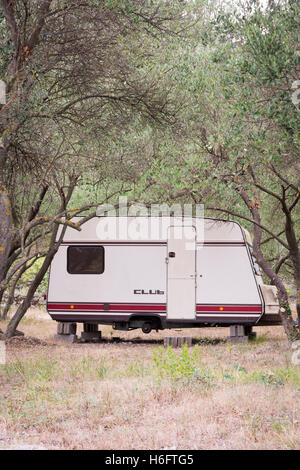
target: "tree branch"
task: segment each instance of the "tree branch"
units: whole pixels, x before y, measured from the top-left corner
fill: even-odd
[[[45,23],[45,21],[46,17],[49,12],[50,7],[53,0],[43,0],[41,5],[38,11],[36,25],[35,23],[34,29],[27,43],[27,45],[30,51],[38,44],[40,36],[41,31]]]
[[[10,30],[11,36],[12,39],[15,47],[16,52],[17,51],[19,47],[19,34],[15,18],[15,12],[13,7],[12,2],[11,2],[7,0],[0,0],[4,15],[8,26]]]
[[[275,234],[261,224],[255,221],[254,220],[240,214],[234,212],[227,209],[211,207],[208,207],[207,210],[210,210],[223,212],[233,216],[241,218],[259,227],[263,230],[271,235],[273,239],[275,239],[283,246],[287,249],[289,249],[288,245]]]

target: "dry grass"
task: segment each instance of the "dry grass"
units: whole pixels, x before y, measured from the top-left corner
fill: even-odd
[[[31,444],[58,449],[161,449],[166,448],[189,449],[300,449],[300,368],[291,363],[291,353],[281,327],[257,328],[258,340],[246,345],[231,345],[217,339],[224,340],[228,333],[227,329],[182,330],[175,333],[202,339],[197,347],[194,360],[197,372],[192,374],[188,364],[185,369],[189,373],[169,379],[175,366],[172,362],[166,367],[154,367],[153,350],[170,331],[144,335],[138,330],[131,332],[113,332],[109,326],[102,329],[104,337],[118,336],[124,341],[98,344],[60,344],[53,341],[56,325],[44,312],[32,310],[19,327],[28,336],[40,339],[40,343],[20,338],[10,340],[7,346],[8,363],[0,368],[0,447]],[[134,338],[145,340],[137,343]],[[176,350],[176,357],[182,353]]]

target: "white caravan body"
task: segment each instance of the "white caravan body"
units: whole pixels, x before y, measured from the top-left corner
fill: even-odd
[[[226,326],[235,324],[260,325],[280,324],[275,287],[264,285],[252,253],[250,234],[236,222],[191,217],[188,222],[176,217],[94,217],[83,224],[80,231],[70,227],[67,228],[62,242],[51,264],[47,300],[47,308],[50,315],[55,321],[111,324],[117,329],[129,329],[141,327],[146,322],[156,329],[177,327]],[[77,217],[73,222],[80,221]]]

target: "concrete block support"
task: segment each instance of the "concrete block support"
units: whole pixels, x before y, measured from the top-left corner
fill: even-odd
[[[76,334],[77,326],[77,324],[76,323],[66,322],[58,322],[57,329],[57,334],[63,335]]]
[[[100,342],[101,340],[101,331],[98,331],[98,324],[86,323],[84,323],[84,331],[81,333],[80,342]]]
[[[237,343],[247,343],[250,338],[252,338],[256,337],[256,332],[255,334],[252,330],[252,326],[237,325],[234,325],[230,326],[230,335],[227,339],[228,342]]]
[[[56,341],[60,341],[70,343],[75,343],[77,340],[76,329],[77,331],[77,325],[76,323],[66,322],[58,322],[57,327],[57,334],[54,335],[54,340]]]
[[[192,346],[192,337],[184,337],[180,336],[178,337],[165,337],[164,340],[164,347],[170,346],[175,347],[182,347],[183,344],[187,344],[188,348]]]
[[[248,343],[249,337],[247,336],[230,336],[227,338],[227,342],[234,343]]]
[[[77,335],[73,334],[55,334],[54,336],[54,340],[57,341],[68,343],[76,343],[77,341]]]

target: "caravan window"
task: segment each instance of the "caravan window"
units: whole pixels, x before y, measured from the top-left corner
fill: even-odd
[[[69,274],[102,274],[104,271],[104,246],[69,246],[67,252],[67,270]]]

